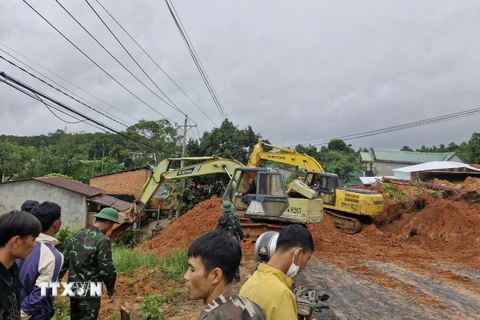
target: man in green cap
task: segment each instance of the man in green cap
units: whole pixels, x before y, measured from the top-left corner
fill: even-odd
[[[64,252],[64,263],[60,273],[60,280],[68,270],[69,274],[68,279],[69,284],[73,282],[82,287],[72,287],[72,291],[77,295],[74,297],[70,297],[70,320],[80,319],[85,320],[97,319],[101,304],[101,297],[94,296],[90,296],[90,288],[86,285],[91,283],[102,282],[105,284],[110,301],[114,303],[114,291],[117,274],[116,269],[112,260],[112,254],[110,240],[105,234],[113,227],[115,223],[119,223],[118,212],[112,208],[104,208],[95,215],[96,220],[94,225],[79,232],[68,243]]]
[[[222,205],[223,214],[219,216],[217,225],[216,229],[222,229],[226,231],[232,235],[240,242],[244,238],[244,234],[238,217],[235,213],[232,212],[233,206],[230,201],[224,201]],[[234,278],[236,282],[240,281],[240,271],[237,267]]]

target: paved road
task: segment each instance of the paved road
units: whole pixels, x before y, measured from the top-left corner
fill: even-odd
[[[480,295],[460,284],[452,282],[441,282],[433,277],[426,277],[390,263],[371,261],[364,261],[365,266],[390,278],[398,283],[402,283],[409,289],[412,294],[408,294],[403,290],[385,287],[374,281],[368,280],[328,262],[321,260],[310,261],[307,268],[295,278],[295,283],[317,289],[331,295],[328,301],[329,309],[322,309],[321,313],[316,315],[318,319],[450,319],[480,319]],[[441,270],[448,270],[471,279],[472,283],[478,282],[479,270],[436,264],[431,267]],[[434,303],[420,303],[415,297],[423,296],[428,301],[434,301]]]

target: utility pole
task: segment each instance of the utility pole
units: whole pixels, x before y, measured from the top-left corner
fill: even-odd
[[[189,129],[197,126],[196,124],[194,125],[188,125],[188,117],[187,114],[184,121],[183,130],[183,140],[181,158],[185,157],[186,146],[187,142],[187,133]],[[177,199],[177,204],[176,217],[179,218],[181,213],[180,202],[181,199]],[[183,178],[181,184],[182,192],[185,188],[185,181]],[[182,158],[181,163],[181,167],[185,166],[184,165],[184,161]],[[177,126],[178,128],[182,128],[182,126],[178,125]]]

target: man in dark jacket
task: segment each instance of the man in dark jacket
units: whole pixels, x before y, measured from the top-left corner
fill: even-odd
[[[67,245],[64,254],[64,263],[60,275],[60,279],[69,270],[68,282],[74,282],[84,284],[94,282],[104,282],[111,302],[114,302],[114,291],[117,274],[115,267],[112,260],[111,244],[109,239],[105,234],[113,227],[115,223],[119,223],[118,216],[118,212],[112,208],[105,208],[95,215],[96,220],[94,225],[77,233]],[[101,304],[101,297],[90,296],[88,287],[84,296],[70,297],[70,304],[71,308],[70,312],[71,320],[93,320],[97,319]],[[78,288],[72,288],[74,292],[78,292]]]
[[[19,277],[18,267],[14,260],[19,259],[25,259],[30,253],[35,245],[35,240],[42,230],[41,225],[37,218],[29,213],[22,211],[10,211],[12,212],[0,215],[0,319],[5,320],[20,320],[20,303],[21,301],[20,294],[22,287]]]
[[[21,293],[21,320],[48,320],[53,317],[54,311],[53,307],[54,299],[51,288],[46,289],[46,296],[41,296],[41,284],[48,282],[55,282],[59,281],[58,277],[63,261],[63,255],[54,247],[60,243],[54,236],[60,230],[61,224],[61,208],[58,204],[46,201],[36,206],[32,209],[31,214],[39,220],[42,226],[42,231],[36,240],[35,247],[26,259],[16,261],[19,267],[20,275],[20,279],[23,285]]]

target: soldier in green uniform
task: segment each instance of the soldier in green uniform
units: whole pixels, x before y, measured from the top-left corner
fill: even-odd
[[[238,216],[232,212],[233,206],[230,201],[224,201],[222,205],[223,214],[219,216],[217,225],[216,229],[221,229],[225,230],[233,236],[239,241],[243,240],[244,236],[243,230],[242,230]],[[240,271],[237,267],[234,278],[236,282],[240,281]]]
[[[68,282],[80,283],[84,285],[91,282],[103,282],[107,288],[107,292],[111,302],[114,302],[114,290],[117,274],[112,258],[110,239],[105,234],[113,227],[114,223],[119,223],[118,216],[118,212],[112,208],[105,208],[95,215],[96,220],[94,225],[79,232],[68,243],[64,252],[64,263],[60,275],[61,279],[68,270],[69,273]],[[70,312],[71,320],[86,320],[97,319],[101,304],[101,297],[91,297],[89,288],[81,287],[85,293],[81,294],[77,291],[76,297],[71,297],[70,304],[71,308]],[[79,289],[74,286],[72,292]]]
[[[215,230],[207,233],[196,239],[190,246],[188,250],[188,269],[184,277],[186,281],[187,295],[190,300],[203,300],[204,306],[196,320],[228,320],[232,319],[243,320],[266,320],[264,312],[259,306],[248,299],[237,295],[232,286],[235,271],[238,267],[240,263],[242,255],[241,248],[237,240],[228,233],[222,230]]]

